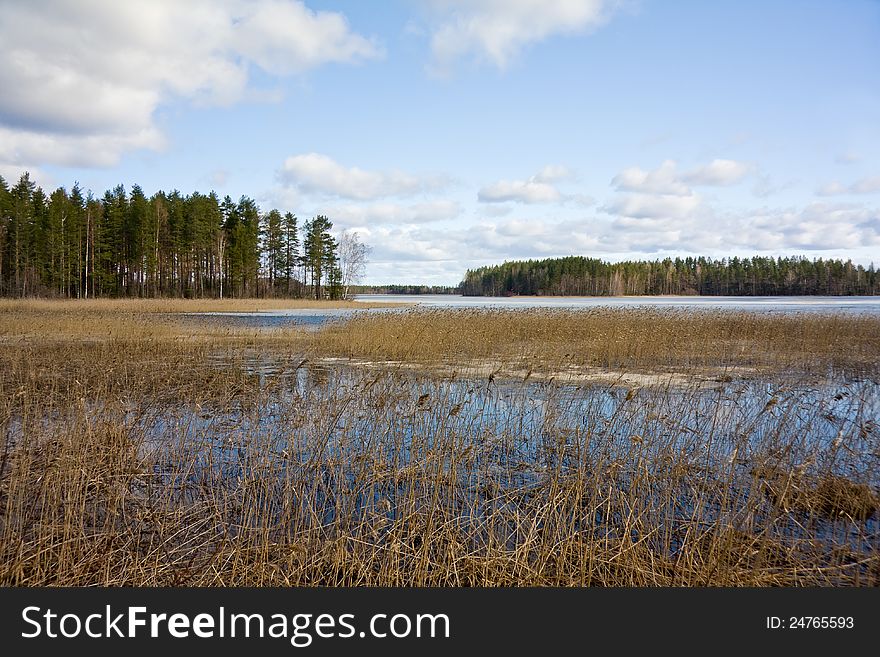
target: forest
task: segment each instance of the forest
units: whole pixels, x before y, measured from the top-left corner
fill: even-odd
[[[460,294],[460,286],[414,284],[381,284],[379,285],[354,285],[350,288],[353,293],[360,294],[389,294],[412,295],[441,295]]]
[[[61,186],[48,196],[25,172],[13,187],[0,176],[0,295],[75,298],[114,297],[175,297],[208,298],[246,297],[343,298],[362,273],[369,248],[360,242],[356,233],[343,233],[338,240],[331,235],[332,222],[322,214],[300,224],[295,214],[274,210],[263,213],[254,200],[244,195],[237,201],[208,194],[159,191],[148,198],[138,184],[128,191],[120,184],[99,198],[75,185],[68,191]]]
[[[692,257],[646,261],[628,261],[612,263],[588,257],[573,256],[539,260],[515,261],[469,270],[461,284],[462,294],[472,296],[550,295],[571,296],[680,295],[758,296],[791,295],[875,295],[880,293],[880,278],[872,263],[868,268],[839,260],[808,259],[802,256],[783,257],[721,258]]]

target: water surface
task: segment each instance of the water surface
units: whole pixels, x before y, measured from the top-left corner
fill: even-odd
[[[356,295],[355,300],[366,303],[409,303],[432,307],[550,308],[641,307],[748,310],[773,312],[840,311],[880,314],[880,296],[781,296],[759,297],[731,296],[629,296],[607,297],[478,297],[455,295]]]
[[[404,312],[413,307],[438,308],[493,308],[522,309],[539,308],[586,309],[602,307],[621,308],[674,308],[704,310],[726,310],[781,314],[808,312],[839,312],[880,315],[880,296],[868,297],[825,297],[817,296],[783,297],[656,296],[596,297],[467,297],[459,295],[355,295],[354,299],[363,305],[362,309],[337,308],[297,309],[280,309],[251,312],[226,312],[190,313],[194,318],[215,318],[225,324],[239,328],[274,329],[296,325],[307,330],[315,330],[328,322],[343,320],[358,312]],[[384,307],[389,304],[411,304],[407,306]]]

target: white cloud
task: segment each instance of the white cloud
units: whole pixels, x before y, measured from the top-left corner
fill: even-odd
[[[561,202],[568,199],[552,183],[569,179],[574,176],[569,169],[561,165],[547,165],[541,171],[525,180],[501,180],[480,189],[478,193],[478,201],[486,203],[497,203],[511,201],[529,204]],[[578,199],[587,198],[579,195]]]
[[[619,191],[628,191],[655,194],[669,194],[686,196],[691,193],[689,187],[680,180],[676,171],[676,163],[671,160],[665,160],[658,169],[651,171],[646,171],[638,167],[632,167],[623,170],[612,179],[611,184]]]
[[[117,163],[121,153],[132,149],[145,148],[157,150],[164,147],[165,140],[161,133],[151,125],[128,133],[100,133],[64,134],[14,129],[0,125],[0,163],[22,170],[26,169],[33,170],[40,162],[73,166],[87,166],[110,167]]]
[[[614,215],[609,220],[589,219],[574,221],[511,220],[495,224],[484,224],[470,230],[469,237],[471,253],[485,252],[486,257],[497,259],[539,257],[572,253],[580,255],[617,253],[646,254],[664,252],[722,257],[737,252],[794,254],[810,251],[838,250],[854,254],[880,245],[880,212],[875,208],[854,204],[815,203],[802,208],[764,208],[737,214],[722,215],[704,204],[683,216],[638,216]]]
[[[371,226],[364,230],[364,241],[374,247],[369,272],[371,281],[418,281],[453,284],[460,280],[466,269],[504,260],[580,255],[599,257],[654,258],[658,254],[724,256],[749,254],[787,255],[811,252],[869,260],[868,254],[880,244],[880,213],[876,208],[855,204],[815,203],[802,208],[760,208],[736,214],[721,214],[704,203],[685,214],[676,216],[630,216],[615,214],[608,217],[584,217],[564,220],[519,217],[440,229],[429,225]]]
[[[461,214],[461,206],[456,202],[449,200],[437,200],[406,205],[386,202],[375,203],[363,205],[359,204],[349,204],[338,206],[332,206],[322,209],[321,213],[327,215],[333,223],[345,227],[399,224],[421,224],[453,219]]]
[[[749,174],[751,167],[744,163],[727,159],[714,159],[708,164],[698,167],[682,176],[683,180],[693,185],[718,186],[726,186],[734,184],[740,181]]]
[[[670,194],[663,195],[634,194],[622,196],[613,200],[602,209],[606,212],[626,217],[647,219],[654,218],[679,218],[687,216],[699,207],[701,202],[700,197],[693,194],[685,196]]]
[[[499,217],[509,215],[514,209],[508,205],[499,205],[489,204],[481,207],[480,210],[481,214],[490,217]]]
[[[175,97],[202,104],[228,104],[241,99],[246,94],[251,66],[272,74],[298,73],[329,62],[355,62],[381,56],[381,49],[373,42],[351,31],[343,15],[336,12],[313,11],[297,0],[187,0],[148,0],[119,2],[36,0],[18,3],[4,3],[0,18],[0,87],[7,92],[0,95],[0,162],[22,166],[44,163],[107,166],[116,163],[123,152],[139,148],[160,149],[164,141],[154,121],[157,108]]]
[[[442,189],[450,184],[450,180],[444,176],[417,176],[400,171],[389,171],[385,172],[365,170],[357,167],[345,167],[328,156],[316,152],[288,157],[277,174],[283,184],[291,186],[304,193],[315,193],[359,200],[369,200],[392,196],[409,196],[414,194]]]
[[[850,188],[852,193],[861,194],[870,194],[880,192],[880,176],[874,176],[874,177],[862,179],[854,183]]]
[[[851,194],[871,194],[880,193],[880,175],[861,179],[847,186],[837,181],[833,181],[820,187],[816,193],[820,196],[827,196]]]
[[[532,179],[525,181],[516,181],[502,180],[482,188],[478,192],[478,201],[490,203],[512,201],[531,204],[536,203],[547,203],[556,202],[562,200],[562,194],[552,185]]]
[[[709,163],[682,174],[678,173],[675,161],[666,159],[656,170],[648,171],[635,167],[625,169],[612,179],[611,184],[619,191],[626,191],[646,193],[687,196],[691,194],[690,186],[727,186],[739,182],[752,171],[752,167],[745,163],[727,159],[714,159]]]
[[[54,185],[54,179],[41,169],[35,167],[23,168],[17,165],[5,164],[0,161],[0,175],[10,187],[16,184],[24,173],[28,173],[31,181],[45,188],[51,189]]]
[[[255,3],[248,3],[241,8],[242,16],[236,27],[235,48],[245,57],[267,72],[281,75],[300,72],[330,62],[350,62],[373,58],[382,51],[374,42],[351,32],[344,16],[338,12],[312,11],[301,2],[286,0],[262,0]]]
[[[533,177],[537,182],[549,183],[558,182],[573,178],[573,174],[568,168],[563,165],[547,165]]]
[[[826,184],[819,188],[816,193],[821,196],[828,196],[846,194],[848,193],[848,188],[838,181],[833,181]]]
[[[444,262],[456,266],[460,259],[463,247],[462,243],[456,244],[455,232],[440,231],[422,226],[378,226],[361,232],[363,239],[373,247],[372,261],[377,262],[384,261],[394,266],[404,265],[412,263],[421,266],[431,262]],[[459,271],[459,275],[464,273]]]
[[[431,44],[435,65],[438,70],[445,71],[459,58],[471,56],[487,60],[502,69],[525,47],[556,35],[583,34],[605,23],[617,3],[604,0],[432,0],[430,4],[440,19],[433,33]]]
[[[737,221],[734,230],[729,231],[730,243],[758,250],[773,250],[786,251],[843,249],[850,250],[880,245],[880,211],[865,206],[854,204],[813,203],[800,210],[789,209],[781,210],[759,210]]]

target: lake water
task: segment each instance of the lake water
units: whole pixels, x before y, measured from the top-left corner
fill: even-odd
[[[309,329],[315,329],[330,321],[345,319],[354,313],[375,310],[382,304],[395,303],[430,308],[507,308],[514,309],[547,308],[584,309],[602,307],[640,307],[701,309],[710,310],[721,309],[768,313],[837,312],[880,315],[880,296],[868,297],[829,297],[813,296],[791,297],[732,297],[700,296],[626,297],[466,297],[459,295],[379,295],[355,295],[355,301],[363,303],[364,309],[309,309],[271,310],[255,312],[234,312],[198,313],[198,317],[215,316],[233,326],[268,329],[296,325]],[[412,306],[382,310],[402,311]]]
[[[432,307],[555,308],[635,307],[727,309],[757,311],[793,312],[804,311],[838,311],[880,313],[880,296],[866,297],[781,296],[767,297],[670,296],[577,297],[468,297],[457,295],[356,295],[355,300],[366,303],[411,303]]]
[[[747,508],[752,514],[748,523],[767,527],[767,536],[834,549],[845,545],[862,559],[876,549],[878,517],[870,517],[857,524],[817,516],[805,524],[798,515],[784,515],[753,485],[762,483],[757,471],[769,464],[783,472],[801,472],[817,478],[828,472],[877,486],[879,470],[875,423],[880,403],[880,387],[872,381],[791,382],[785,385],[754,379],[739,379],[708,386],[656,386],[633,391],[626,386],[583,386],[532,381],[437,378],[418,371],[370,370],[339,364],[326,366],[255,353],[253,360],[217,356],[215,367],[241,367],[270,392],[246,412],[229,406],[207,413],[182,406],[147,429],[155,446],[168,445],[171,460],[182,442],[210,447],[195,464],[169,463],[167,486],[197,489],[206,476],[212,477],[211,489],[259,479],[270,464],[282,481],[301,478],[296,492],[304,516],[330,527],[335,521],[368,522],[384,499],[389,504],[380,512],[392,521],[411,501],[433,497],[432,479],[410,479],[404,474],[427,467],[455,485],[443,489],[458,523],[476,526],[490,517],[529,518],[536,501],[548,503],[559,482],[613,475],[604,482],[620,495],[639,489],[642,471],[669,472],[641,494],[654,495],[639,508],[672,535],[698,519],[708,527],[717,522],[737,522],[735,512]],[[588,528],[612,536],[625,517],[598,508]],[[287,500],[276,500],[279,519]]]

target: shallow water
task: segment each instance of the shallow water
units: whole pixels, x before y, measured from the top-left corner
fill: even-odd
[[[866,297],[781,296],[767,297],[672,296],[574,297],[467,297],[459,295],[356,295],[355,300],[366,303],[410,303],[433,307],[547,308],[642,307],[745,310],[767,312],[818,312],[841,311],[880,314],[880,296]]]
[[[326,526],[344,514],[360,521],[379,509],[394,521],[401,500],[430,499],[436,482],[451,482],[445,492],[462,522],[478,523],[500,510],[521,515],[566,481],[597,478],[625,498],[638,489],[638,504],[654,509],[658,521],[672,528],[697,516],[705,523],[758,523],[782,540],[816,540],[828,546],[847,545],[856,551],[875,550],[879,527],[877,517],[856,523],[781,513],[770,501],[755,503],[755,469],[769,467],[784,474],[797,471],[812,478],[829,473],[880,486],[880,456],[877,421],[880,416],[880,385],[871,381],[803,382],[729,381],[710,388],[652,387],[633,391],[627,387],[470,378],[440,379],[416,371],[368,371],[357,368],[276,361],[257,355],[252,361],[215,359],[216,367],[240,367],[271,392],[251,406],[193,409],[182,405],[145,427],[155,449],[170,446],[167,485],[184,488],[224,487],[276,473],[279,483],[292,478],[303,483],[300,501],[304,512]],[[179,445],[192,445],[196,468],[178,468]],[[590,521],[612,533],[620,519],[600,514]],[[649,491],[640,481],[645,467],[657,478]],[[741,519],[737,510],[749,506],[752,515]]]
[[[359,312],[403,312],[412,307],[439,308],[494,308],[517,309],[542,308],[586,309],[602,307],[623,308],[677,308],[701,310],[727,310],[777,314],[821,312],[838,312],[880,315],[880,297],[744,297],[673,296],[665,297],[466,297],[459,295],[356,295],[354,300],[363,303],[363,309],[308,309],[272,310],[253,312],[228,312],[194,313],[188,315],[205,320],[213,320],[232,327],[266,329],[284,328],[296,325],[307,330],[314,330],[329,322],[343,320]],[[413,304],[409,306],[391,308],[380,306],[389,303]]]

